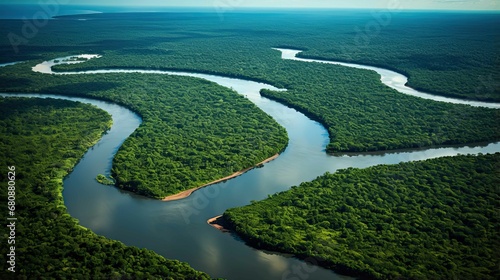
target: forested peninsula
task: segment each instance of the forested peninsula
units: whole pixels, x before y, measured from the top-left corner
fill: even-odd
[[[226,227],[235,231],[250,245],[263,249],[289,253],[343,273],[360,276],[364,278],[391,279],[498,279],[500,273],[498,269],[500,241],[498,233],[500,222],[498,211],[500,207],[500,153],[491,155],[465,156],[450,157],[391,165],[381,165],[365,169],[351,168],[323,175],[312,181],[293,187],[288,191],[272,195],[267,199],[244,207],[229,209],[224,213],[222,222]]]
[[[118,241],[114,241],[98,235],[79,225],[77,220],[68,215],[62,196],[63,177],[67,175],[84,154],[112,124],[109,114],[92,106],[80,103],[53,99],[9,98],[0,98],[0,143],[1,165],[5,170],[0,173],[0,181],[8,183],[8,167],[14,166],[15,170],[9,177],[15,179],[15,216],[18,220],[15,229],[16,235],[15,244],[8,245],[5,241],[0,244],[1,252],[9,252],[8,246],[16,246],[16,274],[8,271],[4,262],[1,274],[1,279],[39,279],[43,278],[66,279],[158,279],[211,279],[205,274],[194,270],[185,263],[166,259],[150,250],[129,247]],[[7,227],[2,227],[1,233],[6,241],[9,233]],[[1,201],[7,201],[7,191],[0,193]]]
[[[127,107],[139,114],[144,122],[121,146],[113,161],[112,175],[116,181],[116,186],[139,194],[158,199],[209,183],[253,166],[283,151],[289,142],[285,129],[251,102],[234,91],[205,80],[188,77],[131,73],[127,74],[78,75],[61,76],[33,73],[30,68],[32,63],[24,63],[8,67],[8,71],[0,68],[0,82],[10,91],[39,92],[90,97],[113,102]],[[12,73],[16,73],[16,79],[30,81],[20,84],[12,81]]]

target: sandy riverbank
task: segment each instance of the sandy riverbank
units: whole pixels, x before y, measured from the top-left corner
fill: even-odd
[[[223,215],[218,215],[220,216],[217,216],[207,220],[207,223],[211,226],[223,232],[229,232],[231,231],[227,229],[223,226],[224,222],[224,221],[221,220],[222,216]]]
[[[194,192],[199,189],[215,184],[231,179],[241,175],[256,167],[269,162],[275,159],[280,155],[278,154],[275,155],[253,166],[237,172],[225,177],[211,182],[206,184],[199,187],[192,188],[177,194],[168,196],[162,199],[162,201],[170,201],[179,200],[185,198],[189,196]]]

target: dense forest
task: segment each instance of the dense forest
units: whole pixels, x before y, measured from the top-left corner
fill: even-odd
[[[428,101],[400,94],[380,84],[374,73],[332,65],[312,64],[290,61],[282,61],[281,77],[295,82],[288,92],[261,91],[263,95],[296,108],[324,124],[329,131],[330,143],[326,149],[330,152],[357,152],[426,147],[436,145],[463,144],[500,139],[500,112],[496,110]],[[164,141],[166,135],[185,149],[191,149],[192,145],[185,145],[192,140],[179,140],[181,130],[196,141],[210,145],[211,153],[224,153],[220,148],[214,149],[214,145],[202,139],[206,134],[192,133],[192,129],[200,131],[201,124],[196,124],[193,120],[206,121],[206,118],[198,118],[203,111],[206,117],[214,117],[209,127],[217,129],[237,122],[256,125],[245,129],[237,124],[241,128],[237,133],[243,136],[242,140],[248,141],[259,135],[273,135],[277,132],[284,136],[284,131],[278,131],[266,116],[253,111],[253,105],[232,93],[223,98],[237,116],[219,113],[220,119],[216,112],[229,107],[205,106],[209,104],[218,104],[219,96],[207,101],[208,95],[200,96],[203,105],[196,103],[190,107],[187,102],[195,100],[195,96],[185,92],[199,92],[196,86],[204,83],[190,78],[172,77],[163,77],[159,79],[146,75],[131,74],[118,76],[117,74],[106,75],[105,81],[94,82],[95,76],[48,77],[44,75],[29,72],[28,65],[9,66],[9,70],[18,73],[16,79],[12,79],[9,72],[0,70],[0,81],[4,81],[10,91],[27,91],[84,94],[90,93],[94,96],[109,99],[133,108],[145,118],[143,129],[149,130],[147,137],[142,137],[140,131],[124,144],[123,151],[131,148],[136,156],[140,154],[153,156],[157,153],[167,153],[168,145],[151,147],[153,134]],[[280,150],[285,140],[281,139],[266,144],[274,148],[263,154],[256,162]],[[263,127],[254,134],[250,135],[257,126],[256,122],[240,119],[254,115],[262,120],[257,122]],[[148,145],[141,151],[128,145],[132,141]],[[254,148],[257,144],[240,142],[237,149]],[[212,93],[228,91],[218,87],[213,87]],[[154,121],[160,114],[164,123]],[[21,83],[14,80],[29,80],[31,83]],[[232,156],[228,156],[221,164],[226,164]],[[182,153],[176,152],[176,157],[186,157]],[[164,100],[168,105],[160,104],[158,100]],[[65,85],[68,81],[78,86]],[[197,148],[201,150],[204,145],[199,144]],[[207,133],[218,132],[205,129]],[[262,150],[251,150],[256,154]],[[167,130],[176,132],[168,135]],[[152,120],[147,116],[156,115]],[[136,174],[144,174],[138,169]],[[179,122],[185,122],[181,128]],[[186,160],[177,160],[184,164]],[[203,178],[198,176],[200,184]],[[154,129],[145,128],[153,125]],[[360,80],[364,83],[352,82]],[[116,167],[121,168],[116,161]]]
[[[306,113],[311,118],[319,121],[329,130],[330,142],[327,146],[328,153],[351,152],[360,152],[428,147],[438,145],[460,144],[494,140],[500,139],[500,111],[495,109],[475,108],[465,105],[454,105],[420,99],[400,94],[391,89],[367,82],[360,84],[351,85],[348,92],[338,90],[338,87],[348,83],[355,75],[350,74],[341,78],[324,71],[328,66],[317,65],[321,70],[310,76],[310,80],[317,82],[311,83],[307,95],[299,91],[292,91],[285,93],[262,90],[261,94],[266,97],[275,100]],[[329,81],[319,83],[323,79]]]
[[[149,197],[160,198],[219,179],[241,170],[252,166],[282,151],[288,143],[286,130],[244,97],[231,90],[207,81],[188,77],[144,74],[118,74],[63,76],[53,76],[31,72],[29,64],[21,64],[0,69],[1,80],[5,90],[14,91],[41,92],[81,96],[86,95],[124,105],[141,115],[143,123],[122,145],[114,159],[112,172],[117,186]],[[18,79],[30,81],[19,84],[8,82],[14,76]]]
[[[352,34],[342,29],[339,33],[341,39],[332,44],[330,39],[321,38],[318,33],[311,36],[309,43],[302,45],[308,50],[298,56],[311,58],[332,59],[349,62],[357,62],[391,69],[409,76],[408,85],[416,89],[448,96],[487,101],[500,101],[500,77],[498,44],[500,19],[499,14],[477,13],[462,13],[450,14],[418,12],[414,13],[383,10],[374,13],[362,23],[351,29]]]
[[[133,28],[128,15],[86,15],[90,22],[75,22],[73,17],[62,17],[57,20],[65,21],[65,30],[71,34],[77,31],[80,37],[65,42],[111,56],[106,66],[123,66],[187,68],[266,79],[269,75],[260,71],[269,55],[248,51],[257,47],[264,49],[278,46],[303,49],[302,57],[340,60],[380,66],[409,75],[409,85],[415,88],[444,95],[477,100],[500,101],[500,77],[498,43],[500,19],[499,14],[475,13],[440,13],[404,12],[396,10],[375,11],[329,11],[256,13],[225,13],[221,19],[217,14],[190,13],[182,14],[136,14],[133,19],[141,21],[144,26]],[[37,38],[27,46],[20,49],[23,56],[30,56],[31,49],[42,53],[49,50],[43,46],[52,45],[59,51],[70,51],[69,45],[62,45],[47,38]],[[81,27],[98,30],[97,34],[79,34]],[[48,26],[48,32],[58,32],[60,27]],[[11,45],[6,45],[3,50],[12,51]],[[16,23],[8,23],[16,31]],[[154,29],[144,28],[150,24]],[[122,36],[122,31],[131,37]]]
[[[374,151],[426,147],[437,145],[462,144],[496,140],[500,139],[500,113],[494,110],[444,104],[403,95],[381,84],[378,75],[373,72],[331,65],[325,65],[281,60],[279,52],[270,48],[274,46],[298,47],[311,50],[301,40],[310,36],[320,36],[319,30],[328,40],[346,40],[350,37],[342,37],[342,32],[364,22],[363,13],[358,19],[324,15],[323,17],[299,16],[292,13],[280,15],[272,14],[259,15],[259,22],[247,14],[227,15],[224,21],[228,28],[219,27],[220,20],[217,16],[200,14],[190,15],[159,14],[154,16],[141,14],[89,15],[92,21],[78,22],[69,17],[59,19],[64,25],[52,24],[24,48],[25,55],[38,50],[44,59],[82,52],[102,53],[103,57],[82,64],[57,66],[59,70],[118,68],[136,68],[182,70],[203,72],[267,82],[275,86],[289,89],[288,93],[263,91],[264,95],[296,108],[324,124],[328,129],[331,141],[327,148],[330,153]],[[51,83],[52,78],[21,73],[23,66],[10,66],[17,76],[1,76],[0,80],[11,91],[38,91],[63,92],[60,85],[46,86],[47,80]],[[127,87],[106,75],[105,81],[94,87],[89,84],[90,78],[72,78],[75,83],[88,87],[86,92],[105,97],[129,106],[128,95],[119,94],[119,99],[107,93],[95,92],[110,88],[131,91],[134,83],[140,84],[135,78],[126,78]],[[412,21],[400,19],[402,26],[411,26],[419,36],[442,36],[442,31],[431,29],[421,29]],[[45,51],[54,44],[49,40],[53,34],[66,34],[71,40],[56,48],[60,52],[49,55]],[[324,35],[326,25],[342,19],[343,23],[333,35]],[[383,33],[378,36],[386,38],[394,48],[387,52],[397,54],[409,48],[398,49],[395,38]],[[478,36],[477,40],[486,44],[491,30],[485,28],[484,33],[476,32],[468,36]],[[475,54],[490,62],[491,54],[488,48],[478,48]],[[461,18],[476,26],[484,22],[474,17]],[[305,26],[291,30],[292,16]],[[84,26],[97,32],[80,32],[78,37],[72,36]],[[459,36],[455,44],[461,46],[470,42]],[[145,162],[137,149],[127,145],[122,149],[130,149]],[[149,147],[146,154],[156,154],[161,148]],[[311,29],[312,35],[304,30],[316,24],[324,27]],[[491,74],[491,67],[473,68]],[[457,79],[436,80],[444,85]],[[135,183],[129,181],[126,185],[133,189],[137,188]],[[141,28],[133,25],[136,20],[141,22]],[[424,15],[417,14],[405,16],[411,18]],[[14,30],[15,22],[7,22]],[[447,15],[450,20],[459,15]],[[289,34],[302,34],[305,36],[293,36]],[[75,91],[69,87],[65,88],[70,92]],[[183,78],[168,78],[177,81]],[[453,64],[459,61],[449,60]],[[155,195],[163,192],[155,191]]]
[[[314,258],[319,264],[341,272],[379,279],[498,279],[500,275],[498,264],[500,260],[499,214],[500,204],[500,153],[492,155],[466,156],[451,157],[392,165],[381,165],[366,169],[347,169],[321,176],[311,182],[302,183],[288,191],[271,196],[267,199],[247,206],[227,210],[222,217],[248,243],[259,248],[295,254],[301,258]]]
[[[0,174],[0,181],[7,185],[9,166],[15,166],[14,174],[9,175],[15,182],[15,200],[16,234],[15,245],[2,241],[0,247],[2,252],[9,252],[7,246],[16,246],[16,273],[7,271],[8,264],[4,262],[0,279],[154,279],[209,279],[208,275],[194,270],[184,263],[168,260],[149,250],[126,246],[120,242],[101,237],[82,227],[66,211],[62,197],[62,181],[88,148],[95,143],[110,126],[111,118],[107,113],[92,106],[74,102],[50,99],[0,98],[0,164],[4,170]],[[6,241],[9,234],[8,228],[4,226],[1,231],[2,239]],[[2,191],[0,195],[2,201],[7,202],[7,191]]]
[[[142,115],[144,121],[140,128],[123,144],[114,159],[112,173],[116,178],[118,186],[147,196],[160,198],[222,178],[252,166],[284,150],[288,141],[285,129],[249,101],[235,92],[206,81],[185,77],[147,77],[143,75],[137,78],[133,88],[142,88],[127,96],[126,103]],[[124,96],[123,90],[114,91],[115,97]],[[109,96],[113,93],[109,91],[103,93]],[[125,84],[130,87],[131,82]]]
[[[80,33],[80,37],[72,39],[68,44],[82,43],[73,47],[78,50],[103,54],[102,58],[76,65],[63,65],[55,68],[62,70],[116,68],[114,67],[183,70],[204,72],[268,82],[276,86],[290,89],[287,93],[263,91],[264,95],[296,108],[325,125],[329,132],[331,142],[327,149],[330,153],[376,151],[499,140],[500,115],[498,111],[439,103],[402,95],[380,84],[378,75],[369,71],[330,65],[311,64],[281,60],[279,52],[269,49],[274,46],[282,46],[306,49],[303,55],[318,57],[321,48],[305,44],[304,38],[315,37],[307,43],[322,42],[322,46],[335,46],[327,40],[334,40],[343,46],[352,41],[347,32],[370,19],[370,15],[360,13],[358,17],[348,17],[344,15],[300,16],[292,13],[279,15],[231,14],[224,18],[225,28],[219,28],[220,18],[202,14],[177,16],[170,14],[146,15],[136,14],[134,19],[121,15],[89,15],[95,22],[76,23],[70,18],[62,18],[68,25],[49,28],[70,33],[79,30],[84,25],[91,29],[94,24],[106,25],[96,34]],[[386,66],[387,62],[383,63],[385,56],[397,56],[404,52],[421,52],[425,50],[430,60],[435,61],[435,51],[442,58],[441,52],[452,52],[463,59],[447,59],[447,64],[437,62],[444,70],[431,71],[427,68],[416,64],[426,61],[424,54],[416,55],[414,59],[401,59],[413,63],[412,69],[433,77],[433,81],[426,86],[447,95],[454,95],[456,85],[449,83],[461,83],[459,88],[476,94],[476,89],[485,94],[492,90],[492,86],[469,80],[476,77],[494,77],[497,69],[490,65],[498,55],[492,49],[491,34],[498,32],[487,24],[497,19],[493,14],[478,18],[472,15],[462,15],[450,14],[440,20],[438,15],[404,13],[393,16],[399,27],[392,25],[376,36],[364,52],[353,50],[356,55],[366,57],[372,53],[368,49],[377,47],[380,51],[372,52],[377,61],[354,59],[361,62]],[[440,42],[440,49],[423,46],[428,40],[419,40],[417,36],[430,37]],[[423,29],[415,25],[415,20],[427,16],[430,20]],[[155,27],[150,29],[131,26],[132,20],[137,20]],[[387,58],[393,68],[398,66],[397,60]],[[49,43],[43,38],[37,38],[37,43],[43,45]],[[22,78],[11,79],[10,84],[22,83]],[[458,19],[469,22],[470,27],[466,28]],[[324,50],[323,57],[330,58],[331,52]],[[406,28],[417,31],[408,34],[403,32]],[[302,25],[291,24],[293,17]],[[476,30],[479,24],[484,24],[484,29]],[[324,28],[331,28],[332,32],[326,32]],[[395,36],[402,33],[408,37]],[[343,25],[334,25],[342,20]],[[429,28],[433,24],[440,28]],[[260,21],[253,20],[256,15]],[[444,29],[451,31],[446,35]],[[41,48],[35,44],[34,49]]]
[[[263,95],[297,109],[320,122],[328,129],[330,140],[326,150],[331,153],[376,151],[500,140],[500,114],[497,110],[439,103],[403,95],[381,84],[377,73],[338,66],[282,60],[273,47],[303,48],[302,57],[343,60],[382,66],[408,75],[410,86],[444,95],[480,100],[500,101],[498,43],[500,18],[497,14],[403,13],[388,11],[390,22],[360,36],[359,31],[376,19],[374,14],[364,11],[349,13],[331,11],[304,13],[227,13],[223,15],[196,13],[170,14],[100,14],[57,18],[41,28],[14,52],[8,32],[21,32],[25,23],[20,20],[0,20],[0,62],[27,61],[0,69],[0,91],[37,92],[92,97],[124,105],[141,115],[143,123],[125,142],[114,159],[112,172],[117,186],[147,196],[158,198],[209,182],[250,166],[283,150],[287,144],[286,131],[249,101],[230,90],[210,82],[187,77],[134,74],[52,76],[32,72],[30,67],[45,60],[82,53],[96,53],[104,56],[81,64],[57,66],[57,70],[136,68],[194,71],[265,82],[289,90],[285,92],[262,91]],[[500,277],[499,264],[498,212],[499,154],[488,156],[465,156],[370,168],[365,170],[350,169],[322,176],[313,181],[249,206],[227,211],[224,216],[249,243],[257,247],[291,253],[303,258],[312,257],[326,267],[374,278],[435,278],[494,279]],[[66,213],[61,197],[62,179],[87,149],[109,125],[109,116],[85,105],[60,101],[34,101],[7,99],[0,102],[0,153],[6,167],[14,159],[19,170],[17,184],[28,187],[18,189],[19,217],[23,222],[18,230],[23,245],[33,249],[19,248],[19,261],[27,277],[77,278],[83,275],[134,278],[206,279],[207,275],[193,270],[183,263],[167,260],[151,251],[129,247],[96,235],[80,226]],[[5,171],[0,178],[6,182]]]

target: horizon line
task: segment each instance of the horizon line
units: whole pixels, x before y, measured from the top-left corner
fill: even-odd
[[[242,10],[249,10],[253,9],[258,10],[391,10],[387,8],[351,7],[286,7],[278,6],[274,7],[264,6],[246,6],[244,7],[229,7],[225,8],[225,12],[228,12]],[[125,4],[123,5],[107,5],[95,4],[91,5],[87,4],[70,4],[64,6],[73,7],[92,7],[135,8],[133,7],[140,8],[185,9],[211,9],[216,10],[218,7],[212,5],[200,6],[189,6],[145,5]],[[500,9],[447,9],[425,8],[400,8],[393,10],[404,11],[441,11],[454,12],[452,11],[461,12],[482,12],[499,13]],[[41,4],[17,3],[13,3],[9,4],[0,4],[0,6],[38,6]]]

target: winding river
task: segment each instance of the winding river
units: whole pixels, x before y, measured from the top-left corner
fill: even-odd
[[[44,73],[61,75],[119,73],[137,72],[155,74],[182,75],[205,79],[230,88],[245,96],[287,129],[290,144],[279,158],[260,168],[254,169],[234,179],[201,189],[185,199],[171,202],[152,200],[97,183],[94,178],[98,173],[109,174],[113,157],[122,143],[141,124],[141,118],[127,109],[110,103],[89,99],[47,95],[36,95],[14,94],[20,96],[61,98],[93,104],[109,112],[113,118],[113,127],[97,144],[88,151],[71,174],[65,178],[63,194],[69,213],[80,221],[81,225],[89,228],[98,234],[121,241],[128,245],[149,248],[166,257],[187,262],[196,269],[207,272],[212,276],[235,279],[351,279],[319,267],[308,265],[301,261],[285,255],[257,250],[247,246],[235,236],[229,233],[223,233],[207,225],[207,219],[219,215],[229,208],[248,204],[253,200],[261,200],[274,193],[286,190],[291,186],[312,180],[323,173],[350,167],[363,168],[380,164],[389,164],[461,154],[493,153],[500,151],[500,143],[491,143],[476,147],[454,147],[349,156],[330,156],[325,153],[325,148],[329,141],[326,129],[295,110],[260,96],[259,92],[262,88],[278,90],[270,85],[255,82],[203,74],[148,70],[103,70],[76,72],[55,73],[50,69],[53,65],[65,63],[79,63],[66,58],[61,58],[36,65],[32,70]],[[467,101],[437,97],[415,91],[405,86],[406,78],[398,73],[374,67],[369,68],[381,74],[382,82],[404,93],[445,102],[462,103],[477,106],[500,108],[500,104]],[[297,50],[281,50],[283,58],[310,62],[335,63],[324,61],[296,58]],[[99,57],[96,55],[85,55],[87,59]],[[359,68],[366,66],[354,65]]]

